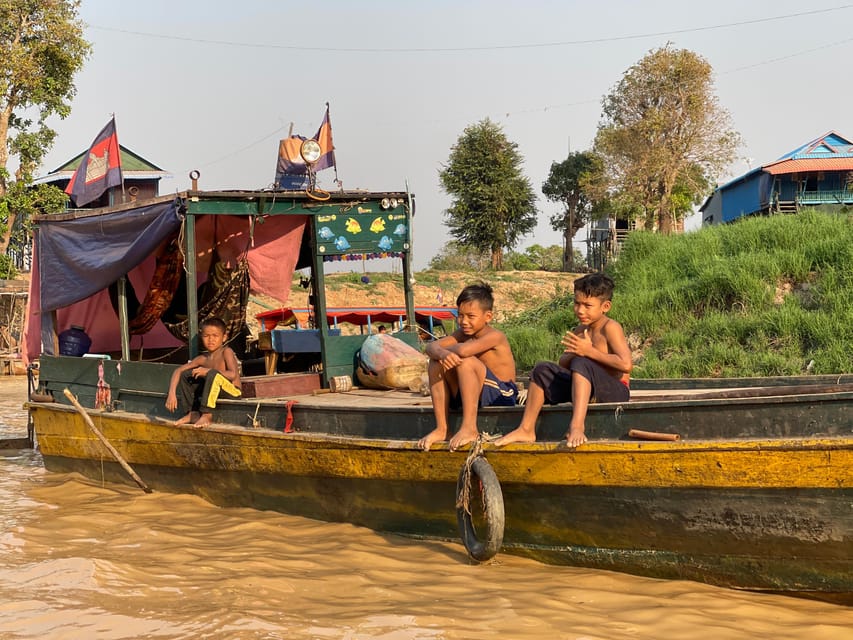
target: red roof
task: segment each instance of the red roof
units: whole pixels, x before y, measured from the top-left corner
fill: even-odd
[[[762,170],[773,175],[796,173],[822,171],[853,171],[853,157],[832,157],[828,158],[792,159],[782,160],[762,167]]]
[[[327,308],[327,320],[329,324],[340,322],[346,322],[361,326],[376,322],[395,322],[406,316],[406,309],[401,307],[383,308]],[[295,324],[300,318],[303,322],[309,313],[309,309],[299,309],[281,308],[260,313],[255,316],[261,324],[264,331],[272,330],[279,323],[286,324]],[[435,320],[449,320],[457,318],[457,309],[453,307],[415,307],[416,321],[427,323],[431,317]]]

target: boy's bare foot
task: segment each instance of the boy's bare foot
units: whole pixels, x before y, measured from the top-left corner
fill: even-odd
[[[587,442],[587,439],[584,432],[584,426],[579,427],[571,427],[569,431],[566,435],[567,445],[570,448],[575,448]]]
[[[454,451],[463,446],[477,440],[479,436],[479,432],[476,427],[461,427],[449,442],[449,450]]]
[[[195,427],[199,428],[212,423],[212,413],[202,413],[198,420],[194,424]]]
[[[531,432],[521,427],[519,427],[509,433],[495,440],[493,444],[497,446],[503,446],[509,444],[518,442],[523,443],[531,443],[536,441],[535,431]]]
[[[433,443],[443,441],[446,439],[446,429],[442,429],[436,428],[418,441],[417,446],[424,451],[428,451]]]
[[[190,412],[181,418],[175,421],[173,425],[180,425],[192,423],[195,423],[199,416],[198,412]]]

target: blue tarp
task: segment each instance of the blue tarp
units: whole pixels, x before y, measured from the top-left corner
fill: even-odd
[[[164,240],[178,231],[182,221],[182,203],[178,200],[117,212],[82,217],[70,220],[60,218],[39,220],[36,232],[37,255],[40,280],[40,309],[42,313],[58,309],[87,298],[106,288],[148,258]]]

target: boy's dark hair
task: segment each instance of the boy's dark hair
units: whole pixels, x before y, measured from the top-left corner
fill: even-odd
[[[596,297],[603,301],[607,301],[612,300],[612,296],[615,284],[612,278],[602,273],[592,273],[575,280],[574,285],[574,292],[583,294],[588,297]]]
[[[227,334],[227,326],[225,322],[221,319],[217,317],[209,317],[200,322],[199,327],[199,332],[203,331],[207,327],[215,327],[219,329],[223,334]]]
[[[468,285],[461,291],[456,300],[456,306],[459,307],[462,303],[477,301],[483,310],[488,311],[493,310],[494,302],[492,287],[483,282]]]

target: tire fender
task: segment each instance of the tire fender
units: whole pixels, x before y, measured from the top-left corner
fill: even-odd
[[[479,562],[485,562],[494,557],[501,548],[504,532],[505,520],[504,503],[500,483],[490,463],[483,456],[478,456],[471,462],[470,473],[466,474],[465,465],[460,471],[457,483],[457,520],[462,541],[471,558]],[[482,500],[486,524],[486,531],[475,531],[471,516],[462,505],[462,496],[467,475],[470,500]]]

